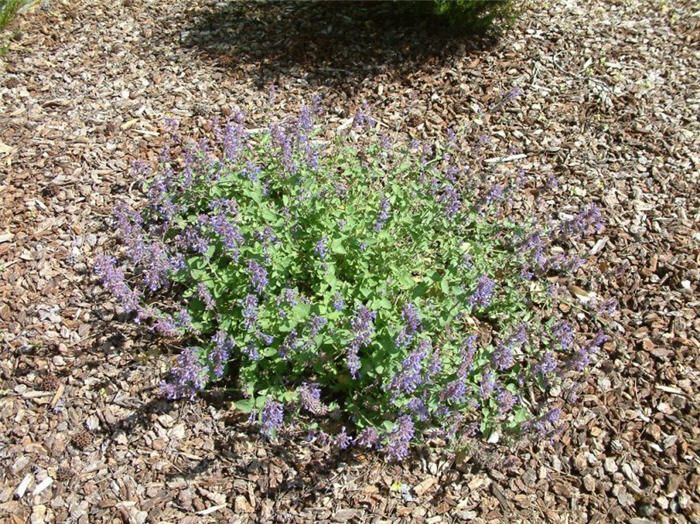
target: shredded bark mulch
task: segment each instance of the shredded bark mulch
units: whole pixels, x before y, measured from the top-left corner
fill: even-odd
[[[0,62],[0,517],[7,522],[152,522],[267,521],[402,522],[700,522],[699,409],[695,399],[700,387],[700,198],[700,12],[694,2],[610,1],[529,2],[512,30],[496,41],[448,33],[428,20],[400,17],[383,4],[231,3],[208,0],[46,1],[21,17],[1,36],[9,47]],[[267,444],[216,394],[190,403],[166,403],[157,393],[173,356],[115,313],[115,306],[93,278],[93,259],[111,243],[109,218],[113,204],[138,198],[130,172],[132,160],[154,160],[167,142],[163,119],[176,116],[185,130],[205,129],[211,116],[225,117],[235,105],[247,111],[251,122],[296,111],[316,93],[322,96],[333,125],[343,125],[365,99],[386,131],[416,138],[442,137],[448,125],[485,126],[494,138],[494,153],[515,148],[522,154],[514,162],[536,181],[558,176],[562,198],[552,204],[562,213],[572,213],[593,201],[602,208],[608,225],[589,246],[590,262],[573,287],[577,295],[597,294],[618,299],[619,313],[611,327],[616,336],[588,374],[578,402],[565,406],[566,430],[549,442],[524,442],[518,451],[484,445],[458,463],[429,449],[400,464],[385,464],[381,457],[359,453],[333,454],[297,439]],[[500,111],[486,111],[516,86],[525,93]]]

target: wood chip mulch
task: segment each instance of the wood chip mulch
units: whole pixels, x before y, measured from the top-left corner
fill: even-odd
[[[700,10],[692,0],[670,2],[597,0],[526,3],[515,27],[496,43],[443,34],[420,20],[404,21],[379,4],[236,3],[207,0],[50,0],[23,14],[1,37],[8,48],[0,65],[0,520],[8,522],[429,522],[700,522],[699,408],[696,402],[700,386],[700,124]],[[586,293],[603,292],[619,301],[615,340],[588,374],[578,402],[565,407],[566,430],[550,442],[527,443],[515,453],[488,447],[458,465],[429,450],[402,464],[385,464],[380,457],[355,453],[332,456],[300,439],[266,444],[217,398],[173,404],[160,400],[157,387],[173,357],[114,314],[114,306],[92,276],[93,259],[109,243],[111,206],[134,195],[129,166],[133,160],[155,160],[165,142],[164,117],[177,117],[185,129],[202,129],[210,117],[243,107],[253,121],[268,112],[288,113],[320,93],[333,121],[342,124],[365,99],[384,127],[418,138],[438,136],[451,124],[474,121],[515,86],[525,93],[488,122],[493,139],[526,155],[517,164],[533,177],[558,176],[564,197],[555,203],[566,213],[596,201],[608,221],[599,242],[583,247],[594,254],[577,287]]]

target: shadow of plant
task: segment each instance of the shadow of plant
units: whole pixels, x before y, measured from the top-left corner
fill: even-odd
[[[328,492],[330,481],[337,473],[339,467],[344,464],[353,463],[354,450],[325,449],[311,446],[306,447],[306,452],[301,455],[297,453],[301,447],[293,443],[300,438],[291,435],[274,441],[259,440],[259,447],[265,450],[262,456],[251,454],[233,454],[228,450],[235,449],[235,437],[227,436],[216,441],[215,449],[219,454],[229,456],[234,462],[233,468],[237,475],[244,477],[251,473],[257,476],[257,484],[263,497],[272,500],[276,500],[285,495],[294,494],[295,498],[314,499]],[[246,434],[253,440],[260,439],[259,431],[251,425],[244,425],[239,422],[228,420],[230,426]],[[370,457],[377,460],[379,456],[370,452]]]
[[[449,60],[453,54],[483,50],[494,44],[494,39],[457,32],[431,13],[432,2],[235,2],[218,5],[212,10],[194,15],[192,24],[181,33],[181,43],[187,47],[198,48],[225,66],[233,69],[246,64],[257,64],[256,81],[260,87],[279,82],[281,77],[300,77],[313,87],[350,87],[358,85],[366,78],[385,71],[404,74]]]

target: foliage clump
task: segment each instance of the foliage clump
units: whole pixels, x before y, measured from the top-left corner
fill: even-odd
[[[560,414],[561,394],[549,395],[551,388],[573,390],[570,374],[581,371],[606,338],[602,335],[576,336],[573,324],[558,313],[552,276],[575,273],[583,261],[569,251],[572,241],[601,228],[600,214],[594,206],[564,220],[510,219],[504,212],[523,184],[522,172],[508,187],[490,183],[484,155],[489,139],[484,136],[469,149],[451,130],[441,143],[400,145],[381,135],[366,110],[358,112],[350,129],[329,143],[318,139],[314,118],[320,110],[316,103],[296,117],[251,134],[245,126],[243,113],[214,128],[215,142],[184,143],[172,124],[174,141],[185,157],[178,160],[165,151],[155,176],[147,165],[136,165],[148,203],[139,210],[122,204],[115,209],[116,225],[124,248],[125,264],[106,254],[95,264],[99,277],[136,321],[183,348],[162,390],[169,399],[188,398],[224,377],[243,395],[235,405],[259,422],[263,435],[272,438],[287,424],[304,427],[321,443],[382,449],[390,459],[407,457],[410,445],[434,436],[458,445],[475,434],[487,438],[533,430],[545,433],[552,430]]]
[[[434,12],[441,17],[445,17],[454,28],[480,33],[502,30],[513,22],[516,17],[516,13],[513,0],[434,0]]]
[[[6,27],[18,13],[23,8],[31,3],[31,0],[0,0],[0,31],[4,30]]]

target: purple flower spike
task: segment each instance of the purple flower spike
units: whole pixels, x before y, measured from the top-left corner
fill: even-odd
[[[413,303],[408,303],[403,308],[401,316],[405,324],[405,325],[398,334],[395,342],[397,347],[405,347],[411,342],[420,328],[420,323],[421,321],[418,310]]]
[[[452,219],[458,214],[461,206],[461,202],[459,197],[459,193],[452,183],[445,183],[441,188],[437,178],[433,178],[432,182],[431,193],[434,194],[437,202],[442,204],[447,218]],[[448,168],[447,179],[454,179],[454,170]]]
[[[389,199],[383,196],[382,195],[381,202],[381,209],[374,227],[375,231],[380,232],[383,228],[385,224],[389,217],[390,203]]]
[[[445,388],[440,394],[440,400],[443,402],[447,401],[453,403],[461,403],[465,399],[466,395],[466,387],[464,381],[460,379],[458,379],[448,383]]]
[[[258,351],[253,342],[250,342],[244,349],[245,352],[250,360],[254,361],[258,361],[260,360],[260,356]]]
[[[438,374],[442,371],[443,364],[439,349],[436,348],[432,353],[430,362],[428,372],[429,377],[432,377]]]
[[[549,423],[554,424],[559,421],[559,420],[561,416],[561,409],[557,408],[552,408],[545,416],[545,418]]]
[[[342,311],[344,307],[344,301],[340,292],[336,292],[334,296],[334,300],[333,305],[335,310],[338,311]]]
[[[268,277],[267,270],[263,267],[255,260],[249,260],[248,267],[251,285],[254,291],[260,294],[263,292],[268,285]]]
[[[266,334],[259,331],[255,334],[265,343],[266,346],[270,346],[274,341],[274,337],[271,335]]]
[[[427,420],[429,415],[428,411],[428,407],[425,402],[424,398],[420,397],[415,397],[409,401],[407,406],[409,411],[415,415],[419,421],[423,422]]]
[[[257,325],[258,313],[257,309],[258,303],[257,297],[252,294],[248,294],[241,302],[243,309],[242,313],[244,326],[248,331],[253,331],[256,325]]]
[[[293,159],[293,155],[292,140],[286,131],[280,126],[276,124],[271,125],[269,130],[275,144],[279,149],[279,159],[286,172],[293,175],[297,170],[297,166]]]
[[[407,415],[402,415],[397,421],[397,427],[389,435],[386,451],[387,455],[390,460],[400,461],[407,457],[409,453],[409,444],[414,435],[414,425],[412,419]]]
[[[238,118],[239,115],[237,115],[236,121],[241,120],[235,124],[229,122],[225,125],[222,138],[224,153],[226,160],[230,162],[235,162],[238,158],[244,146],[244,142],[247,134],[245,128],[241,123],[244,118]]]
[[[478,280],[476,289],[468,302],[471,307],[478,305],[482,307],[487,307],[491,300],[496,284],[495,282],[490,279],[485,275],[482,275]]]
[[[225,249],[230,252],[233,260],[238,262],[240,246],[244,243],[244,239],[238,228],[228,221],[225,214],[219,214],[207,220],[208,223],[216,234],[220,236]]]
[[[495,387],[495,378],[494,373],[490,371],[483,375],[480,385],[480,394],[482,399],[486,400],[491,397],[491,395]]]
[[[336,437],[336,443],[341,450],[347,449],[352,443],[352,439],[347,434],[345,426],[343,426],[341,431]]]
[[[325,243],[327,242],[327,236],[325,236],[319,239],[314,248],[315,253],[321,260],[325,260],[327,254],[326,247]]]
[[[212,341],[215,345],[213,350],[209,353],[209,358],[213,373],[217,378],[221,378],[224,373],[224,367],[235,345],[234,341],[226,333],[219,331],[212,337]]]
[[[296,296],[296,292],[295,290],[290,288],[286,288],[283,293],[283,299],[288,305],[292,307],[297,305],[298,302]],[[281,303],[281,299],[279,302]]]
[[[423,381],[422,376],[422,364],[427,352],[418,350],[413,352],[403,360],[401,371],[395,375],[389,387],[393,392],[394,398],[401,393],[409,394],[415,391],[417,387],[421,385]]]
[[[95,271],[97,275],[101,280],[103,284],[121,304],[127,312],[137,311],[139,305],[139,296],[137,292],[129,288],[122,271],[116,265],[116,261],[115,257],[103,255],[98,258],[95,265]]]
[[[174,338],[180,336],[180,330],[173,319],[169,317],[158,319],[154,324],[153,329],[159,334],[163,336],[168,337]]]
[[[582,236],[590,227],[597,233],[601,231],[603,227],[603,223],[600,210],[597,206],[593,205],[587,209],[578,214],[571,219],[562,223],[559,229],[560,234],[567,236],[571,236],[575,238]]]
[[[501,201],[504,197],[503,190],[502,186],[496,184],[491,187],[489,192],[484,203],[484,206],[488,206],[494,203]]]
[[[204,389],[207,381],[208,372],[206,368],[199,363],[198,347],[188,347],[178,356],[177,365],[172,368],[171,375],[171,382],[161,382],[161,392],[170,400],[185,398],[193,399],[197,391]]]
[[[289,354],[298,350],[302,347],[303,342],[299,337],[296,329],[293,329],[285,338],[283,342],[278,349],[278,355],[284,359],[289,361]]]
[[[406,329],[409,334],[415,334],[419,330],[421,321],[418,309],[417,309],[413,303],[410,303],[403,307],[402,315],[402,319],[406,322]]]
[[[353,318],[350,321],[351,330],[355,336],[348,346],[347,353],[347,363],[352,377],[357,379],[357,373],[360,367],[360,360],[358,354],[359,348],[368,346],[374,333],[374,327],[373,323],[376,317],[376,312],[372,312],[365,305],[361,305],[355,310]]]
[[[175,324],[176,326],[185,330],[189,330],[194,329],[191,316],[187,310],[183,308],[176,312],[174,316],[175,320]]]
[[[572,327],[570,323],[562,320],[554,326],[553,333],[555,337],[563,349],[569,348],[573,342],[574,338],[574,332]]]
[[[268,399],[262,411],[262,422],[261,433],[269,438],[271,438],[282,426],[284,409],[281,403]]]
[[[476,353],[477,348],[476,344],[477,340],[477,335],[468,335],[463,342],[460,353],[462,357],[462,362],[459,368],[458,375],[460,378],[465,379],[472,366],[474,357]]]
[[[600,331],[593,340],[587,344],[580,347],[578,351],[575,354],[570,364],[571,367],[577,371],[582,371],[590,364],[592,356],[599,350],[601,345],[607,341],[608,337]]]
[[[213,310],[216,308],[216,304],[210,292],[205,283],[202,282],[197,285],[197,293],[199,298],[204,302],[206,310]]]
[[[133,239],[140,238],[143,233],[142,218],[139,213],[124,203],[120,203],[114,206],[113,213],[116,223],[117,228],[122,239],[130,243]]]
[[[544,354],[540,362],[533,367],[533,371],[540,374],[544,376],[556,370],[558,366],[553,354],[551,351]]]
[[[379,442],[379,436],[377,432],[374,428],[366,428],[360,432],[355,439],[355,443],[360,446],[366,448],[372,448],[378,446]]]
[[[319,385],[314,383],[308,383],[304,382],[298,389],[299,396],[302,407],[315,415],[324,415],[328,413],[328,409],[322,402],[320,397],[321,393]]]
[[[310,326],[310,336],[317,336],[320,331],[327,323],[327,319],[323,317],[319,316],[314,316],[311,321]]]
[[[496,399],[499,406],[499,415],[503,415],[511,411],[516,401],[516,398],[507,389],[503,389],[497,394]]]
[[[499,370],[505,370],[509,368],[513,365],[513,346],[509,343],[505,344],[500,340],[492,355],[492,359],[494,363]]]

